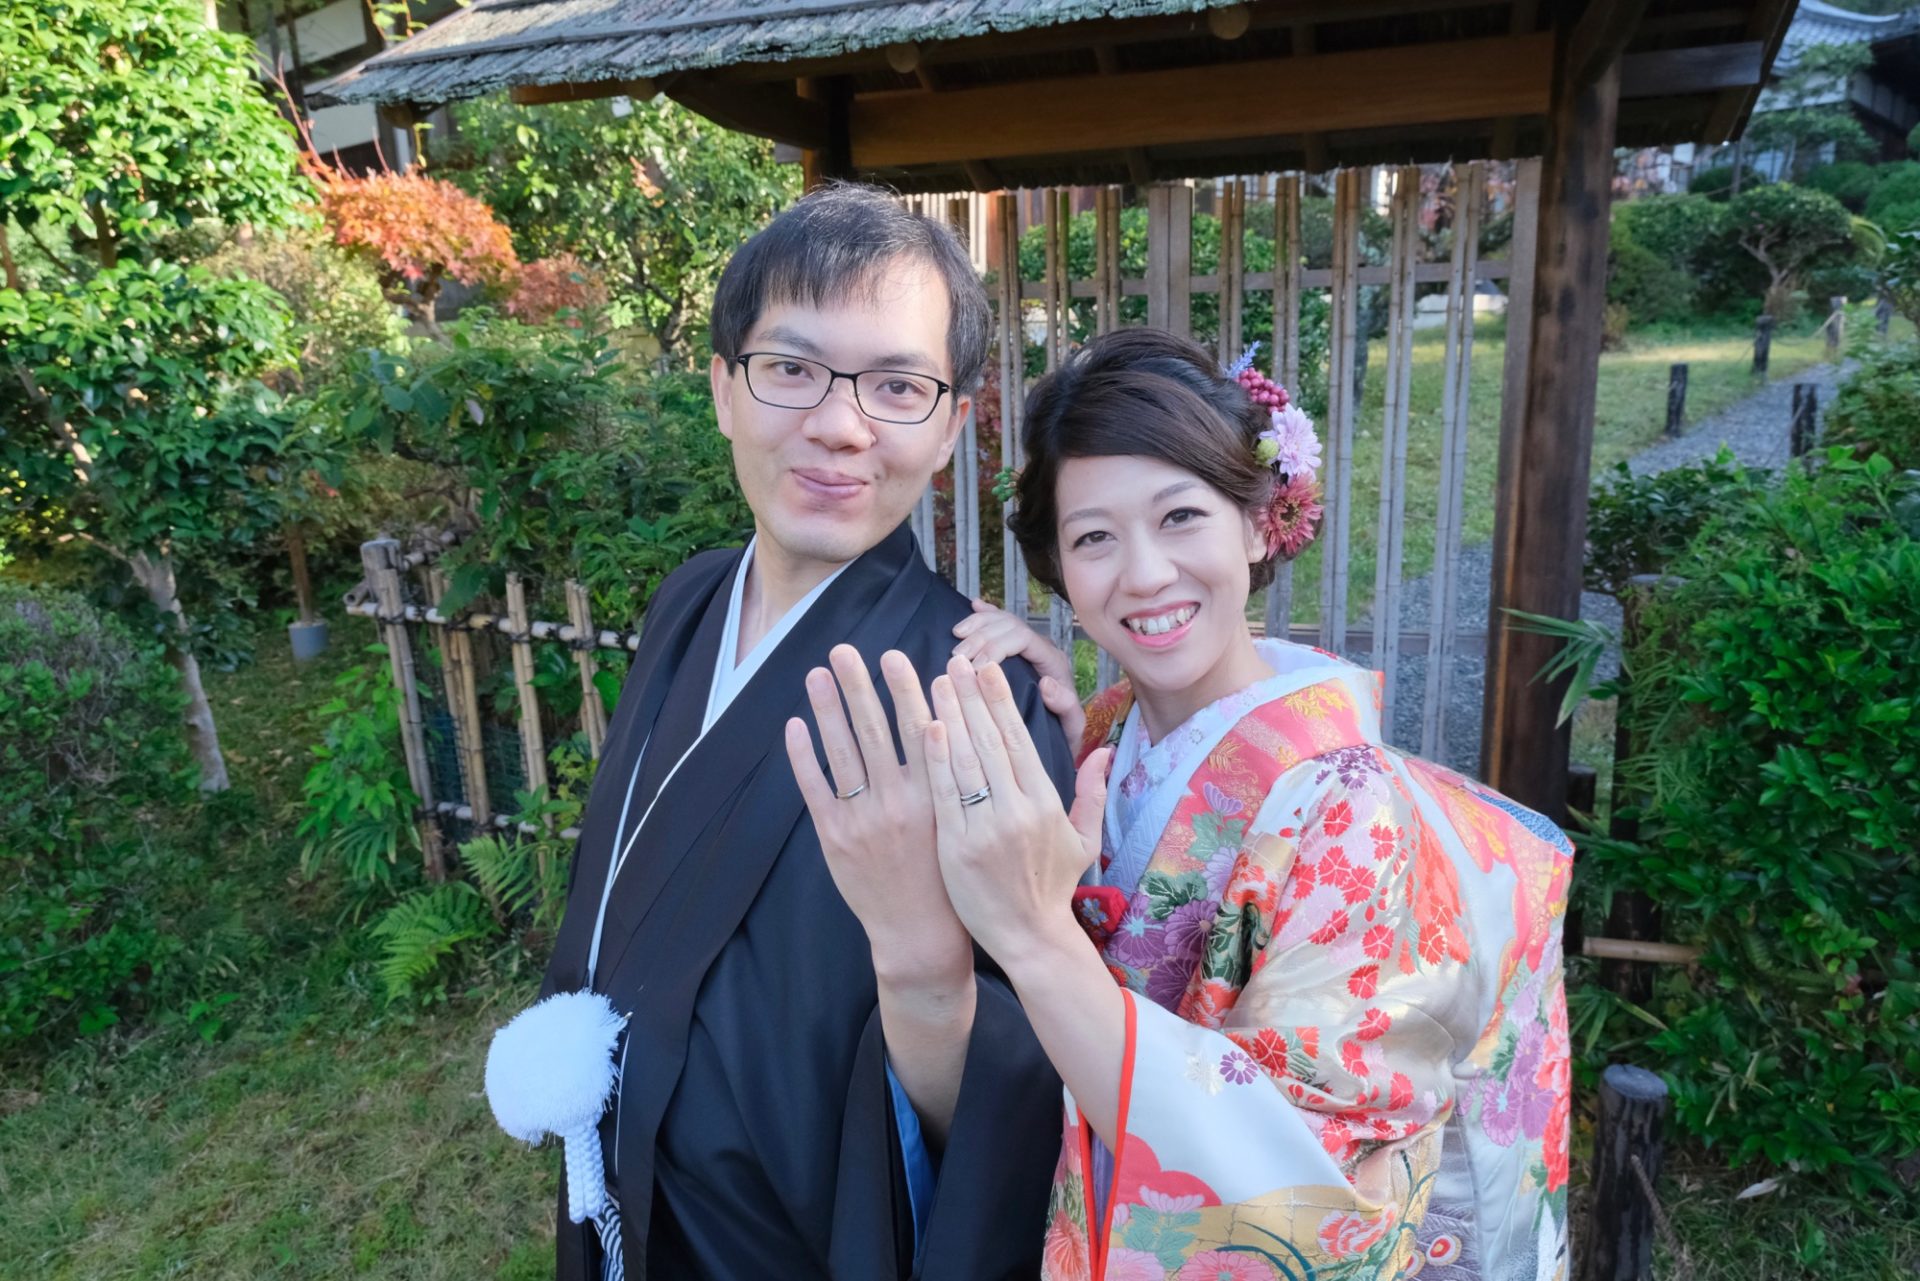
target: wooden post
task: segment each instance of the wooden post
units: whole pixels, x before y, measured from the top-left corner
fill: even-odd
[[[1805,457],[1814,447],[1817,424],[1817,385],[1797,382],[1793,387],[1790,434],[1790,451],[1793,458]]]
[[[1153,185],[1148,190],[1149,225],[1146,276],[1149,324],[1186,338],[1191,336],[1191,272],[1193,189],[1183,183]]]
[[[1752,373],[1756,376],[1764,377],[1768,373],[1771,337],[1775,322],[1771,315],[1762,313],[1757,319],[1753,354]]]
[[[445,880],[446,868],[438,824],[432,817],[435,800],[426,748],[424,726],[410,642],[405,623],[405,608],[399,567],[401,556],[399,542],[390,538],[362,543],[363,566],[375,596],[381,637],[388,650],[393,681],[401,696],[400,733],[411,786],[420,803],[419,827],[425,870],[431,881]]]
[[[439,639],[449,712],[454,726],[456,747],[467,804],[474,825],[484,830],[492,824],[490,791],[486,772],[482,722],[478,702],[471,632],[456,620],[442,618],[439,625]],[[427,569],[433,615],[437,617],[447,589],[446,575],[436,565]]]
[[[285,535],[290,564],[290,570],[296,594],[298,610],[298,621],[303,624],[310,624],[319,620],[307,561],[303,526],[296,523],[288,526]]]
[[[807,149],[802,152],[803,190],[811,190],[825,182],[838,179],[851,179],[855,177],[851,156],[849,121],[850,84],[845,76],[801,77],[796,82],[797,96],[805,100],[821,102],[826,108],[828,127],[827,145],[821,149]]]
[[[519,718],[526,791],[544,793],[548,784],[544,743],[538,701],[533,682],[534,672],[531,631],[524,585],[518,574],[507,575],[507,591],[513,674],[519,705]]]
[[[1381,714],[1384,737],[1393,742],[1397,693],[1401,623],[1400,617],[1404,542],[1405,480],[1411,390],[1415,279],[1419,244],[1417,232],[1421,177],[1417,166],[1402,166],[1395,171],[1391,210],[1388,327],[1380,480],[1378,494],[1372,648],[1372,666],[1384,676]]]
[[[1360,221],[1370,169],[1344,169],[1337,175],[1333,235],[1333,280],[1329,338],[1330,374],[1323,483],[1326,509],[1321,546],[1320,615],[1320,648],[1341,655],[1348,650],[1347,617],[1352,519],[1352,458],[1355,400],[1353,384],[1355,334],[1358,328],[1358,269]]]
[[[1244,268],[1244,235],[1245,183],[1237,179],[1225,184],[1220,217],[1218,340],[1218,352],[1221,365],[1225,367],[1237,360],[1243,348]]]
[[[1844,309],[1846,301],[1845,296],[1832,296],[1830,300],[1830,313],[1825,325],[1825,349],[1826,357],[1829,362],[1839,359],[1844,345],[1845,316]]]
[[[1441,468],[1429,626],[1430,637],[1423,695],[1421,753],[1435,760],[1443,759],[1455,663],[1461,548],[1463,537],[1476,274],[1478,270],[1478,245],[1484,209],[1485,166],[1477,162],[1455,168],[1456,223],[1450,267],[1442,412]]]
[[[1683,430],[1689,371],[1687,363],[1674,363],[1670,367],[1665,435],[1669,439],[1678,438]]]
[[[1895,310],[1891,297],[1883,292],[1879,296],[1876,302],[1874,311],[1876,335],[1884,338],[1888,333]]]
[[[1564,820],[1570,732],[1555,723],[1566,677],[1548,684],[1535,678],[1560,646],[1556,640],[1509,626],[1509,608],[1568,620],[1579,615],[1606,262],[1620,62],[1617,47],[1601,58],[1579,46],[1579,33],[1563,25],[1558,34],[1554,86],[1542,169],[1527,361],[1511,417],[1504,413],[1488,641],[1489,667],[1482,768],[1487,783],[1559,823]],[[1572,68],[1596,65],[1591,80],[1576,79]],[[1523,257],[1516,221],[1515,273]]]
[[[598,761],[607,730],[607,711],[594,678],[597,665],[597,631],[591,619],[591,605],[586,587],[578,581],[568,580],[565,586],[569,617],[573,633],[571,643],[582,686],[581,727],[587,738],[591,759]]]
[[[1061,230],[1059,224],[1062,208],[1060,198],[1063,192],[1050,189],[1042,192],[1043,206],[1042,236],[1044,252],[1042,289],[1045,326],[1045,370],[1050,373],[1058,368],[1062,352],[1061,331],[1065,323],[1062,313],[1064,300],[1060,296],[1061,256]]]
[[[1061,367],[1068,358],[1071,342],[1071,274],[1069,254],[1069,236],[1071,221],[1070,189],[1062,187],[1045,193],[1046,278],[1044,291],[1047,302],[1047,369],[1051,372]],[[1051,643],[1073,659],[1073,611],[1067,600],[1056,594],[1049,597],[1048,632]]]
[[[1652,1256],[1658,1208],[1652,1197],[1664,1159],[1663,1130],[1668,1091],[1662,1078],[1644,1069],[1616,1063],[1603,1071],[1595,1139],[1591,1211],[1577,1270],[1578,1281],[1652,1281]]]

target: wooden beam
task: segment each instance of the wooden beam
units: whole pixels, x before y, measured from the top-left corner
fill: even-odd
[[[1649,0],[1591,0],[1569,34],[1560,67],[1575,87],[1587,85],[1599,77],[1605,70],[1618,62],[1647,8]]]
[[[846,143],[846,105],[848,93],[844,77],[804,78],[795,83],[798,98],[820,112],[823,128],[814,144],[805,148],[802,155],[803,190],[810,190],[827,181],[854,177]]]
[[[1764,46],[1757,40],[1736,43],[1627,54],[1621,61],[1620,99],[1670,97],[1729,89],[1758,88],[1764,77]]]
[[[1053,79],[946,92],[907,91],[855,96],[849,108],[853,164],[860,170],[1211,141],[1220,139],[1543,113],[1551,97],[1551,35],[1513,36],[1114,75]]]
[[[1309,172],[1320,173],[1328,168],[1325,135],[1317,130],[1305,134],[1302,140],[1305,167]],[[1310,21],[1303,21],[1295,24],[1292,30],[1292,54],[1297,57],[1313,56],[1316,51],[1316,37],[1314,24]]]
[[[639,102],[651,101],[659,92],[658,85],[651,78],[537,85],[515,85],[510,92],[511,101],[517,105],[527,106],[625,96]]]
[[[1546,683],[1535,678],[1560,647],[1556,640],[1512,627],[1508,609],[1573,620],[1579,616],[1606,263],[1619,71],[1617,58],[1585,85],[1557,76],[1543,163],[1527,360],[1513,414],[1503,414],[1496,516],[1483,770],[1487,783],[1559,823],[1565,820],[1570,732],[1555,722],[1566,678]],[[1562,27],[1563,66],[1582,52]]]
[[[811,150],[824,150],[829,147],[831,94],[811,99],[790,86],[722,84],[702,75],[683,73],[662,81],[663,91],[675,101],[722,126]]]
[[[1532,34],[1538,24],[1538,0],[1515,0],[1509,13],[1509,32],[1515,36]],[[1493,159],[1504,160],[1512,158],[1515,148],[1516,122],[1513,116],[1505,116],[1496,121],[1491,144],[1491,155]]]

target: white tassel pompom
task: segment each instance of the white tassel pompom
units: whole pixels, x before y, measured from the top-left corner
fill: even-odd
[[[486,1067],[484,1086],[496,1120],[507,1134],[524,1142],[537,1143],[550,1133],[566,1141],[570,1219],[576,1223],[601,1215],[606,1201],[597,1124],[611,1097],[616,1079],[614,1052],[624,1020],[601,993],[584,992],[558,993],[528,1008],[494,1034]]]

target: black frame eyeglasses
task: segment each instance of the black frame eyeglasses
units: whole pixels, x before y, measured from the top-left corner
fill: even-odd
[[[931,418],[941,403],[953,390],[949,383],[924,372],[908,370],[870,369],[852,373],[836,370],[816,360],[778,351],[742,352],[736,357],[744,372],[748,389],[754,399],[771,407],[799,410],[815,409],[827,399],[836,380],[848,379],[861,413],[876,421],[897,425],[917,425]],[[899,394],[885,391],[885,379],[889,377],[917,384],[931,383],[936,391],[923,413],[901,404]],[[768,372],[768,361],[799,365],[791,381],[773,379]],[[755,385],[756,362],[760,362],[761,384]]]

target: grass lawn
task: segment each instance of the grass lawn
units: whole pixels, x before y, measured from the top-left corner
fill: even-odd
[[[1602,353],[1599,367],[1593,459],[1594,477],[1660,438],[1664,428],[1669,365],[1689,363],[1688,423],[1698,423],[1753,392],[1751,328],[1686,335],[1631,335],[1624,349]],[[1405,499],[1405,580],[1423,575],[1432,568],[1439,492],[1445,345],[1443,328],[1417,330],[1414,341]],[[1463,546],[1488,541],[1493,531],[1504,347],[1504,318],[1478,324],[1471,369]],[[1370,348],[1365,394],[1355,420],[1354,511],[1348,617],[1362,617],[1373,599],[1385,386],[1385,342],[1376,340]],[[1824,339],[1809,320],[1774,335],[1768,377],[1777,382],[1824,360]],[[1320,550],[1317,543],[1295,565],[1294,622],[1317,619]],[[1869,331],[1871,310],[1855,308],[1848,321],[1855,334]]]

